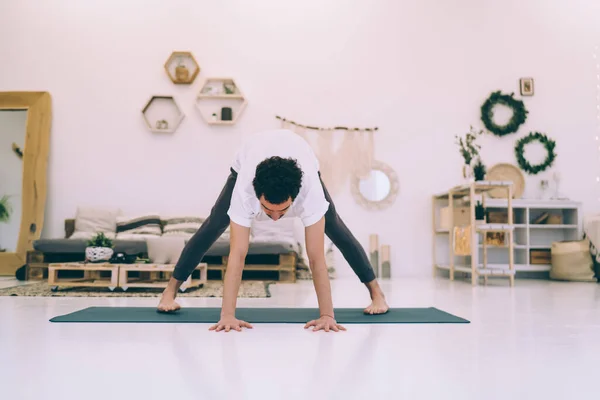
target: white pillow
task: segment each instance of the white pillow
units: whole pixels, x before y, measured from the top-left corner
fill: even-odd
[[[91,233],[95,234],[99,232],[107,233],[110,232],[116,233],[116,220],[118,215],[120,215],[120,210],[116,209],[95,207],[78,207],[75,219],[75,225],[74,234],[80,232]]]
[[[167,237],[163,236],[161,237],[147,238],[148,256],[152,263],[163,264],[176,264],[185,246],[185,239],[181,237]]]

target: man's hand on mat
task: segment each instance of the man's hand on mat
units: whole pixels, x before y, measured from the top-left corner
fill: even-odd
[[[310,326],[314,326],[313,331],[317,331],[322,329],[328,332],[331,330],[338,332],[341,330],[346,331],[346,328],[341,325],[337,324],[336,320],[329,316],[323,316],[318,319],[310,321],[305,325],[305,329],[309,328]]]
[[[234,317],[230,316],[221,317],[221,320],[216,324],[210,327],[209,330],[213,330],[218,332],[224,330],[228,332],[232,329],[238,331],[242,331],[242,327],[253,329],[252,325],[245,321],[239,320]]]

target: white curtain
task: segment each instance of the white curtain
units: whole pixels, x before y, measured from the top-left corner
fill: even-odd
[[[355,175],[362,179],[367,178],[372,168],[374,145],[373,131],[338,130],[332,129],[324,129],[316,130],[304,128],[282,120],[282,127],[296,133],[306,140],[311,146],[316,155],[319,162],[322,179],[331,195],[339,193],[351,175]],[[335,146],[340,140],[339,146]]]

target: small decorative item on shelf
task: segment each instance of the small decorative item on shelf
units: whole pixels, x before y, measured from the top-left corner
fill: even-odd
[[[475,208],[475,214],[476,224],[481,224],[485,223],[486,214],[485,210],[486,211],[484,207],[480,201],[477,201]]]
[[[156,128],[160,130],[168,129],[168,123],[167,121],[163,119],[156,122]]]
[[[105,236],[104,232],[100,232],[87,242],[87,246],[85,251],[86,261],[91,262],[102,262],[109,261],[112,257],[114,252],[113,247],[113,243],[111,239]]]
[[[481,181],[485,180],[486,172],[486,168],[479,157],[478,156],[477,161],[473,167],[473,172],[475,180],[476,181]]]
[[[553,173],[554,191],[554,196],[551,198],[554,200],[568,200],[568,198],[564,196],[561,195],[560,190],[560,186],[561,176],[560,172],[556,171]]]
[[[505,232],[486,232],[485,239],[485,241],[486,245],[495,246],[501,247],[506,246],[506,237]]]
[[[549,188],[549,181],[545,179],[544,179],[540,181],[540,190],[538,198],[541,200],[546,200],[547,198],[547,192]]]
[[[224,82],[223,83],[223,89],[226,95],[227,94],[235,94],[236,90],[236,87],[234,82],[232,81],[228,82],[226,81]]]
[[[379,268],[379,240],[377,234],[370,234],[370,262],[373,269],[376,277],[380,277]]]
[[[223,107],[221,110],[221,120],[226,121],[232,121],[232,111],[231,107]]]
[[[382,245],[381,248],[381,271],[382,269],[381,277],[384,278],[391,278],[391,269],[390,246],[388,245]]]
[[[475,143],[477,137],[483,134],[483,130],[477,131],[471,126],[469,131],[464,138],[460,137],[456,134],[456,143],[459,147],[459,151],[464,161],[463,170],[463,177],[466,182],[473,182],[473,170],[471,163],[475,157],[479,156],[480,145]]]
[[[189,78],[189,70],[182,62],[182,60],[180,56],[178,59],[178,64],[175,70],[176,81],[180,83],[188,82]]]
[[[216,113],[213,113],[211,117],[212,122],[216,122],[218,121],[218,117]]]
[[[458,227],[460,226],[455,226],[453,231],[454,239],[454,252],[456,255],[465,256],[471,254],[471,226]]]

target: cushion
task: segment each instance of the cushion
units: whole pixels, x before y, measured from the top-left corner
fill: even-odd
[[[169,236],[186,237],[191,237],[199,228],[206,218],[191,216],[180,216],[178,217],[162,217],[163,229],[163,235]]]
[[[583,240],[573,241],[553,242],[551,250],[552,264],[550,274],[550,279],[572,281],[586,281],[595,282],[592,258],[589,251],[590,241],[585,239]]]
[[[116,227],[117,237],[124,238],[134,238],[138,235],[143,235],[146,237],[150,235],[159,236],[162,234],[161,220],[159,214],[147,214],[143,215],[130,217],[117,216],[116,221]]]
[[[169,237],[161,236],[163,237],[147,238],[148,257],[153,263],[164,264],[176,264],[185,245],[185,239],[177,237]]]
[[[109,233],[110,232],[116,232],[116,222],[117,216],[121,214],[119,209],[96,207],[78,207],[75,218],[75,226],[74,235],[79,232],[91,233],[95,234],[99,232]],[[84,238],[80,234],[74,237],[76,239]]]

